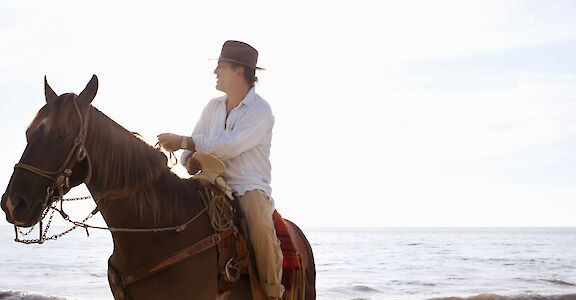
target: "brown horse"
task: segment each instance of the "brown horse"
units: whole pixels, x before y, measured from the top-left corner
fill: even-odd
[[[39,222],[43,212],[50,206],[58,190],[65,194],[72,187],[85,183],[94,199],[108,227],[125,229],[112,232],[114,249],[109,261],[109,283],[116,299],[215,299],[217,295],[218,265],[218,244],[223,235],[215,233],[198,191],[204,186],[196,180],[182,179],[169,170],[165,154],[140,140],[91,105],[98,87],[98,78],[94,75],[84,90],[78,95],[69,93],[58,96],[45,81],[46,104],[39,111],[26,132],[27,145],[19,162],[16,166],[1,202],[7,221],[18,226],[29,227]],[[315,299],[315,268],[311,247],[302,232],[291,221],[287,223],[298,251],[301,255],[306,277],[305,299]],[[233,286],[228,299],[252,299],[248,277],[243,276]],[[168,228],[185,223],[189,225],[176,230],[156,231],[151,229]],[[130,229],[150,229],[150,232],[131,232]]]

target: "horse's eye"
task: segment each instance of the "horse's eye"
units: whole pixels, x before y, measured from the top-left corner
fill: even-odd
[[[59,140],[63,140],[67,139],[68,135],[66,131],[62,129],[58,130],[56,134],[56,138]]]

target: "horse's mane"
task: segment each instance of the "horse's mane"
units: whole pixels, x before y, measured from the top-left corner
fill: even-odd
[[[99,150],[89,153],[91,161],[98,162],[98,172],[100,176],[94,178],[99,186],[105,190],[105,195],[97,195],[107,202],[119,199],[130,202],[141,216],[150,215],[157,221],[161,215],[166,218],[178,211],[183,201],[173,201],[176,196],[191,192],[191,184],[172,173],[167,166],[167,157],[159,150],[151,146],[95,108],[91,106],[90,121],[87,143],[88,148]],[[170,203],[169,210],[166,204]]]

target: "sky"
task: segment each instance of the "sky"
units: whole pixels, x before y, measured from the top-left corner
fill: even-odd
[[[258,65],[267,69],[258,73],[257,92],[271,104],[276,119],[271,157],[273,196],[280,214],[303,227],[515,226],[576,226],[576,80],[576,2],[568,0],[549,1],[491,0],[315,1],[80,1],[0,0],[0,131],[5,142],[0,149],[0,185],[3,192],[25,146],[25,129],[44,102],[43,75],[58,94],[69,92],[80,93],[94,73],[101,83],[93,105],[129,130],[139,132],[152,145],[160,132],[190,134],[206,102],[222,94],[215,89],[214,67],[223,42],[230,39],[248,42],[261,52]],[[80,220],[91,211],[94,203],[73,206],[71,215]],[[70,197],[87,195],[87,190],[81,186],[70,192]],[[184,177],[182,167],[173,170]],[[0,224],[8,224],[2,214]]]

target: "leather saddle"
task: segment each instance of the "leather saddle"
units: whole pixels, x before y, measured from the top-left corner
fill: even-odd
[[[237,234],[230,236],[227,240],[223,240],[218,248],[219,256],[218,262],[220,277],[218,285],[219,293],[224,294],[230,291],[234,283],[243,275],[249,275],[253,299],[267,299],[259,284],[253,253],[251,247],[248,229],[237,200],[233,194],[224,176],[225,164],[215,156],[210,154],[201,154],[197,152],[192,156],[201,163],[201,171],[192,178],[204,181],[217,188],[226,195],[229,207],[233,212],[233,223]],[[284,299],[297,299],[301,296],[304,277],[299,255],[293,242],[286,223],[276,210],[273,217],[277,235],[280,242],[284,258],[282,282],[286,289]]]

